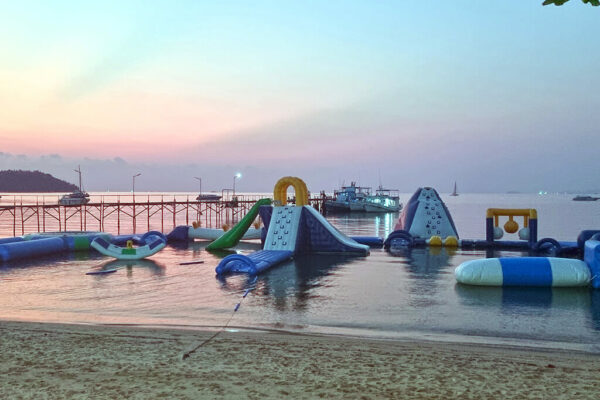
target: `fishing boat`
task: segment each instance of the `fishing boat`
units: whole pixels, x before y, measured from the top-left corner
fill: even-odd
[[[204,194],[200,193],[196,198],[197,201],[211,202],[215,202],[219,201],[222,197],[221,195],[215,194]]]
[[[88,193],[80,191],[81,190],[77,190],[69,194],[63,195],[59,201],[59,205],[80,205],[88,203],[90,201]]]
[[[79,177],[79,189],[69,194],[62,196],[59,201],[59,205],[65,205],[69,206],[74,205],[80,205],[88,203],[90,201],[88,193],[82,190],[82,182],[80,166],[78,166],[78,170],[73,170],[78,173]]]
[[[457,185],[455,181],[454,185],[454,189],[452,193],[451,192],[450,196],[458,196],[459,194],[457,192]]]
[[[399,200],[399,191],[392,189],[385,189],[380,185],[376,191],[375,195],[366,196],[364,207],[364,211],[369,212],[397,212],[401,210],[402,206]]]
[[[595,197],[587,195],[580,195],[576,196],[571,200],[576,201],[595,201],[599,199],[600,199],[600,197]]]
[[[351,182],[351,186],[342,186],[341,189],[334,191],[334,198],[330,200],[325,200],[325,206],[328,211],[333,212],[342,212],[365,211],[365,206],[366,198],[371,195],[371,187],[365,187],[357,186],[355,182]]]
[[[374,194],[371,193],[371,187],[356,186],[356,182],[351,182],[351,186],[342,186],[340,190],[334,191],[334,198],[330,200],[325,200],[325,207],[327,211],[332,212],[396,212],[400,210],[402,206],[399,200],[399,194],[398,190],[386,189],[380,185]]]

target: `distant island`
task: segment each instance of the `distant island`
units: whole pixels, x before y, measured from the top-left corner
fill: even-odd
[[[56,178],[49,174],[38,171],[8,170],[4,170],[0,172],[0,192],[5,193],[32,193],[55,192],[73,192],[79,188],[75,185]]]

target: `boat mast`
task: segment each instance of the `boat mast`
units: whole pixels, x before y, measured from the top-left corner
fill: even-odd
[[[78,165],[78,169],[73,171],[78,172],[79,178],[79,191],[82,192],[82,178],[81,174],[80,165]]]

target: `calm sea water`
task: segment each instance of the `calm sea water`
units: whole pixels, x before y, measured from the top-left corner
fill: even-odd
[[[577,349],[600,353],[600,292],[584,288],[572,289],[482,288],[457,285],[452,272],[463,261],[485,257],[485,252],[479,251],[415,249],[394,254],[373,248],[369,257],[305,256],[281,265],[254,279],[236,275],[220,281],[213,272],[220,259],[231,252],[206,252],[204,242],[194,242],[177,247],[169,246],[149,259],[135,262],[112,261],[91,252],[9,263],[0,265],[0,290],[3,294],[0,304],[0,319],[76,323],[131,324],[201,328],[218,328],[227,322],[245,290],[253,288],[229,326],[249,328],[344,334],[359,336],[501,343]],[[600,202],[573,202],[570,195],[515,195],[465,194],[458,197],[444,197],[462,238],[484,238],[485,211],[488,207],[537,208],[539,220],[539,236],[574,241],[581,230],[600,228]],[[397,218],[395,214],[369,215],[327,216],[337,228],[350,235],[386,236],[392,230]],[[95,268],[118,268],[116,273],[100,276],[89,276],[84,273]],[[235,251],[249,253],[260,248],[260,243],[247,242],[240,245]],[[203,264],[179,265],[189,260],[203,260]],[[497,256],[520,254],[513,252],[497,252]],[[410,193],[401,197],[406,202]]]

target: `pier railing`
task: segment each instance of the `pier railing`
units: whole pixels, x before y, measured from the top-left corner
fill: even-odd
[[[49,204],[42,202],[28,203],[14,199],[12,204],[0,204],[0,236],[14,236],[40,232],[95,231],[101,231],[115,234],[143,232],[156,230],[167,233],[179,225],[191,225],[195,223],[205,227],[214,228],[231,227],[244,217],[257,200],[264,196],[238,196],[216,201],[210,201],[178,198],[167,195],[158,199],[159,195],[152,195],[145,198],[126,198],[107,199],[103,198],[99,201],[80,205],[71,205]],[[322,213],[324,197],[310,198],[310,204]]]

